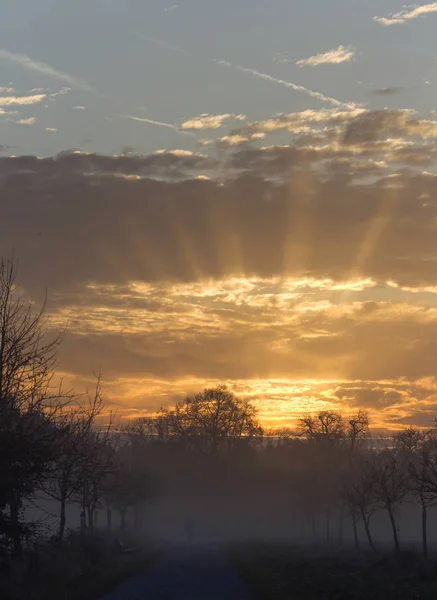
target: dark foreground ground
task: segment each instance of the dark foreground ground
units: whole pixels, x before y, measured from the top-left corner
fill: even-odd
[[[337,600],[341,599],[362,600],[437,600],[437,553],[426,562],[419,553],[403,552],[396,556],[388,549],[380,548],[377,554],[317,545],[310,546],[291,544],[244,543],[221,545],[206,544],[179,546],[147,543],[144,548],[137,547],[133,553],[124,553],[106,536],[90,539],[84,550],[74,537],[61,547],[49,544],[40,548],[38,572],[26,571],[23,565],[13,566],[10,575],[0,572],[0,600],[262,600]]]
[[[349,599],[354,600],[402,600],[437,599],[437,555],[426,562],[417,552],[403,552],[396,556],[392,555],[391,550],[381,551],[375,555],[350,549],[314,548],[259,544],[236,546],[232,551],[234,561],[256,600],[276,599],[281,600],[329,600]]]
[[[404,553],[396,557],[390,554],[377,556],[349,551],[334,551],[324,548],[300,548],[285,546],[251,545],[236,545],[232,548],[206,546],[174,549],[167,553],[145,574],[129,578],[100,600],[252,600],[338,599],[389,600],[437,599],[437,558],[425,563],[418,554]]]
[[[201,545],[197,547],[188,547],[174,548],[157,562],[149,573],[129,578],[118,586],[112,593],[105,596],[102,600],[144,600],[148,599],[183,600],[252,600],[253,596],[250,592],[242,576],[225,549],[218,546]]]

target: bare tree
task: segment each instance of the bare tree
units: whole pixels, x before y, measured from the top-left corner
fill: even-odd
[[[24,525],[20,521],[23,499],[33,491],[43,473],[45,466],[51,459],[50,450],[54,424],[63,404],[68,401],[68,395],[53,385],[57,350],[63,334],[50,335],[45,314],[46,303],[37,311],[31,302],[23,300],[16,282],[17,264],[13,258],[8,260],[0,259],[0,400],[4,432],[9,441],[7,447],[0,443],[0,462],[8,462],[8,452],[14,457],[6,471],[4,489],[5,505],[9,506],[9,516],[16,554],[21,554],[21,533]]]
[[[427,433],[412,427],[409,427],[403,431],[396,433],[393,438],[395,447],[405,462],[409,478],[410,489],[413,494],[418,500],[420,504],[422,512],[422,545],[424,556],[427,557],[428,553],[427,530],[427,517],[428,509],[433,503],[427,491],[428,469],[428,454]]]
[[[344,460],[344,443],[346,436],[346,428],[342,414],[336,411],[321,411],[315,415],[306,415],[298,420],[298,433],[306,438],[310,445],[311,451],[311,462],[308,466],[315,475],[322,491],[320,495],[320,503],[323,507],[326,525],[326,538],[328,542],[331,537],[331,520],[333,509],[338,510],[339,522],[339,537],[342,539],[343,505],[340,493]]]
[[[49,400],[54,400],[54,407],[58,407],[60,395],[57,388],[53,389],[52,384],[56,363],[57,352],[63,333],[55,335],[50,338],[46,318],[46,301],[37,312],[30,301],[26,303],[20,296],[16,282],[17,272],[17,263],[12,259],[7,260],[1,259],[0,264],[0,398],[14,398],[18,405],[27,409],[38,409],[42,407],[47,410],[51,405]]]
[[[306,415],[298,420],[298,432],[310,441],[314,443],[318,442],[327,445],[334,445],[339,442],[344,440],[345,434],[345,428],[343,416],[338,411],[321,411],[316,415]]]
[[[45,479],[42,483],[42,489],[51,497],[59,502],[59,524],[57,536],[59,542],[63,542],[66,524],[66,511],[67,503],[76,500],[84,486],[85,474],[87,469],[91,470],[94,456],[92,451],[95,433],[96,420],[102,412],[104,408],[101,391],[99,374],[97,381],[94,395],[76,399],[76,403],[63,413],[58,428],[56,451],[56,456]]]
[[[250,402],[238,398],[224,386],[218,386],[191,397],[187,397],[184,401],[178,403],[172,411],[161,411],[160,417],[168,421],[171,434],[185,441],[194,447],[212,454],[219,452],[228,452],[234,449],[239,442],[249,443],[263,438],[263,431],[257,419],[256,409]]]
[[[355,457],[354,468],[349,471],[348,477],[344,483],[343,494],[352,519],[354,533],[355,545],[358,546],[357,523],[362,520],[369,545],[372,550],[375,550],[375,546],[371,532],[370,521],[372,516],[378,508],[377,498],[374,474],[371,455],[363,453],[359,458]]]
[[[369,439],[370,435],[368,414],[364,410],[360,410],[348,419],[348,425],[346,433],[346,436],[350,443],[350,457],[352,457],[358,445],[364,445]]]
[[[392,528],[395,550],[397,553],[400,549],[398,530],[398,524],[396,518],[396,514],[399,507],[405,500],[409,491],[409,487],[408,470],[401,454],[395,449],[387,448],[373,455],[371,463],[375,494],[377,499],[381,506],[387,510]]]

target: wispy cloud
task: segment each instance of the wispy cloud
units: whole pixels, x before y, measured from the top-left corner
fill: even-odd
[[[39,103],[47,97],[46,94],[38,94],[31,96],[14,96],[0,97],[0,106],[25,105],[31,105]]]
[[[36,118],[34,117],[30,117],[32,118],[27,118],[21,119],[16,123],[23,125],[34,125],[36,122]]]
[[[50,132],[56,132],[59,130],[56,128],[51,127],[47,127],[46,126],[45,131]]]
[[[380,95],[384,96],[393,95],[398,93],[402,91],[403,88],[399,86],[393,86],[391,87],[381,88],[373,90],[372,94],[376,95]]]
[[[88,91],[94,91],[94,89],[85,82],[77,78],[66,73],[63,73],[57,70],[45,63],[36,60],[24,54],[11,52],[5,49],[0,49],[0,60],[12,62],[30,70],[35,71],[58,80],[63,81],[74,87]]]
[[[187,53],[187,51],[183,48],[176,46],[173,45],[165,41],[146,35],[145,35],[141,37],[143,37],[148,41],[159,46],[172,50],[183,53]]]
[[[239,65],[235,65],[227,61],[215,59],[212,59],[214,63],[244,72],[252,75],[295,90],[306,94],[310,96],[339,107],[350,109],[354,109],[360,106],[359,104],[351,102],[343,102],[331,97],[325,95],[319,92],[311,90],[303,86],[277,78],[250,68],[246,68]],[[185,49],[174,46],[164,41],[153,38],[149,36],[145,36],[149,41],[158,45],[180,52],[188,53]]]
[[[351,110],[359,107],[359,104],[351,102],[343,102],[331,97],[327,96],[320,92],[314,91],[303,86],[282,79],[276,78],[272,76],[258,71],[254,69],[248,68],[233,64],[223,60],[215,60],[216,63],[254,76],[283,86],[306,94],[323,102],[329,103],[333,105]]]
[[[0,93],[13,93],[14,91],[15,90],[11,87],[0,87]]]
[[[304,59],[296,60],[296,64],[301,67],[306,66],[316,66],[330,64],[339,64],[351,61],[355,56],[356,52],[355,48],[340,46],[338,48]]]
[[[399,24],[405,24],[412,20],[420,17],[424,15],[437,12],[437,2],[433,2],[425,5],[415,6],[411,6],[387,18],[375,16],[374,19],[377,22],[385,26],[389,26]]]
[[[234,118],[238,120],[245,120],[245,115],[238,115],[232,114],[226,113],[228,114],[216,115],[203,114],[181,124],[181,130],[199,130],[218,129],[222,127],[225,121],[231,118]]]

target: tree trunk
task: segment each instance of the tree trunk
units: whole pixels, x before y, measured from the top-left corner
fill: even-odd
[[[17,557],[22,558],[22,543],[20,531],[20,520],[19,516],[20,512],[20,502],[16,494],[14,492],[11,497],[10,504],[10,514],[12,526],[12,536],[14,548],[14,552]]]
[[[371,535],[370,528],[370,517],[368,516],[363,512],[362,511],[362,516],[366,534],[369,544],[370,547],[372,551],[375,551],[375,546]]]
[[[62,496],[60,500],[60,519],[59,523],[58,540],[61,544],[63,541],[66,523],[66,498]]]
[[[316,522],[314,516],[314,515],[312,512],[310,519],[311,517],[311,522],[313,538],[315,538],[317,537]]]
[[[357,519],[355,515],[353,515],[352,520],[353,531],[354,537],[354,546],[357,551],[359,548],[359,542],[357,524]]]
[[[339,521],[338,538],[339,543],[342,547],[344,539],[344,506],[343,501],[340,507]]]
[[[326,539],[329,544],[330,538],[330,534],[331,516],[330,509],[327,509],[326,512]]]
[[[87,507],[88,519],[88,527],[90,532],[93,532],[94,530],[94,509],[90,507]]]
[[[392,526],[395,549],[395,552],[398,553],[400,549],[399,541],[396,523],[395,517],[393,511],[391,504],[390,503],[387,507],[387,508],[389,515],[391,526]]]
[[[82,551],[85,547],[86,535],[86,521],[85,510],[83,509],[81,510],[80,519],[80,527],[81,539],[81,543]]]
[[[126,510],[128,510],[124,507],[120,509],[121,521],[121,530],[125,530],[126,524]]]
[[[112,524],[112,512],[110,507],[108,505],[107,510],[106,528],[108,533],[111,532]]]
[[[425,558],[429,557],[428,556],[427,532],[427,508],[425,504],[422,504],[422,539],[423,553]]]

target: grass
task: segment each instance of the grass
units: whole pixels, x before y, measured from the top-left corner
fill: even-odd
[[[8,586],[0,584],[2,588],[2,600],[78,600],[97,600],[115,588],[125,579],[135,574],[147,572],[160,555],[160,548],[153,546],[139,549],[131,554],[124,554],[117,550],[114,539],[107,536],[96,536],[88,539],[87,548],[82,552],[76,536],[63,546],[47,544],[39,548],[39,576],[28,577],[23,568],[15,570],[14,576],[10,580]]]
[[[372,555],[350,551],[329,551],[325,548],[298,548],[290,545],[244,544],[232,548],[232,556],[255,599],[260,600],[304,599],[355,600],[404,600],[433,599],[437,598],[437,562],[435,558],[426,562],[417,554],[411,552],[401,553],[397,556],[389,555]]]

